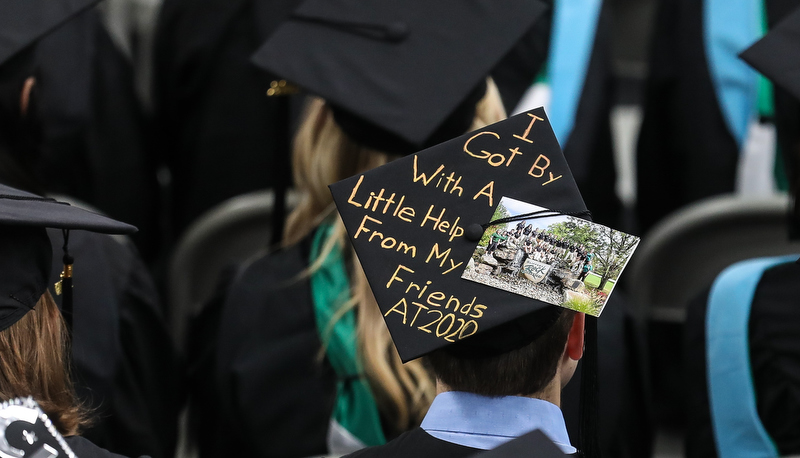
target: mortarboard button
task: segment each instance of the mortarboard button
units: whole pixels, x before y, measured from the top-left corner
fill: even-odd
[[[465,234],[465,238],[470,241],[476,242],[479,241],[484,232],[483,226],[477,223],[474,223],[469,225],[466,229]]]

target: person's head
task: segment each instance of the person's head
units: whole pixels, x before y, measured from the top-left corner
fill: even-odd
[[[284,234],[284,245],[291,245],[299,242],[326,218],[335,218],[334,235],[322,252],[333,249],[335,245],[348,246],[345,228],[336,214],[328,185],[340,180],[385,164],[397,156],[368,147],[351,138],[337,123],[332,109],[323,99],[311,97],[294,140],[293,169],[295,186],[301,193],[301,201],[288,217]],[[356,307],[358,311],[358,340],[359,354],[379,405],[384,413],[395,422],[392,426],[399,432],[421,421],[435,393],[435,386],[423,364],[419,361],[403,365],[393,345],[357,257],[353,254],[351,299],[347,307]],[[485,93],[472,110],[474,117],[467,130],[473,130],[497,122],[506,116],[498,90],[491,79],[487,79]]]
[[[481,257],[475,246],[500,227],[512,230],[518,221],[564,215],[582,218],[590,216],[543,108],[538,108],[518,115],[335,184],[330,187],[337,208],[347,227],[349,236],[370,281],[381,314],[403,361],[411,361],[427,357],[440,381],[440,390],[465,390],[490,396],[507,395],[535,396],[560,405],[560,390],[572,376],[578,360],[583,356],[584,324],[586,329],[586,356],[581,384],[581,450],[589,456],[594,452],[596,365],[596,319],[564,309],[595,312],[588,294],[525,277],[547,275],[547,271],[520,275],[517,256],[504,260],[505,268],[494,259]],[[365,204],[365,193],[383,194],[388,191],[404,198],[411,218],[402,218]],[[432,181],[437,174],[471,184],[469,192],[445,192]],[[430,172],[421,183],[420,163]],[[389,243],[372,241],[374,233]]]
[[[68,230],[81,229],[109,233],[129,233],[135,231],[133,227],[55,200],[39,196],[0,184],[0,401],[6,401],[16,397],[32,396],[52,419],[62,434],[75,435],[85,420],[84,412],[76,399],[69,375],[68,327],[48,291],[53,258],[52,245],[46,228],[60,228],[65,232],[64,249],[65,270],[62,274],[62,306],[66,315],[70,317],[72,257],[68,253]]]
[[[547,9],[543,3],[509,4],[507,8],[493,8],[490,0],[442,5],[433,8],[423,0],[403,2],[368,2],[344,2],[332,11],[329,4],[309,2],[294,11],[253,56],[255,65],[321,98],[310,101],[295,138],[293,156],[295,185],[301,192],[301,201],[286,221],[284,244],[290,245],[305,239],[325,218],[336,226],[319,256],[322,260],[333,247],[346,248],[352,266],[350,306],[357,307],[359,354],[383,414],[402,430],[420,421],[434,394],[434,385],[427,370],[420,361],[403,366],[392,342],[360,264],[347,240],[346,231],[334,207],[329,185],[379,166],[403,155],[409,156],[505,118],[505,111],[497,89],[488,77],[493,68]]]
[[[469,392],[486,396],[527,396],[544,398],[559,404],[560,397],[553,399],[572,377],[578,361],[583,354],[584,315],[567,309],[562,309],[557,319],[542,334],[519,347],[496,354],[473,356],[467,351],[455,351],[451,346],[440,349],[425,357],[430,365],[440,385],[440,390]]]
[[[0,332],[0,400],[6,401],[14,398],[30,396],[34,398],[63,435],[76,435],[88,422],[87,411],[77,399],[69,374],[69,337],[63,318],[50,293],[46,291],[39,299],[30,311],[15,323]]]
[[[40,103],[39,97],[41,85],[46,84],[38,70],[37,53],[38,44],[41,39],[100,0],[71,0],[67,2],[12,1],[0,2],[0,81],[0,182],[18,188],[41,194],[43,186],[35,177],[34,172],[41,157],[43,122],[39,111]]]

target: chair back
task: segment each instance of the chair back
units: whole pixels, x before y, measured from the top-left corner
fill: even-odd
[[[261,190],[232,198],[210,209],[190,225],[179,241],[170,262],[168,277],[168,293],[171,327],[178,347],[183,348],[189,319],[200,311],[203,305],[209,301],[218,286],[219,274],[227,267],[238,264],[267,249],[271,240],[275,199],[273,190]],[[287,212],[292,208],[298,199],[297,194],[290,191],[287,195]]]
[[[783,195],[760,199],[744,198],[732,195],[722,195],[697,202],[678,211],[667,217],[646,235],[626,270],[628,287],[637,311],[644,320],[680,323],[684,321],[688,302],[707,288],[723,269],[736,262],[750,258],[790,254],[800,252],[800,242],[788,240],[788,220],[789,198]]]

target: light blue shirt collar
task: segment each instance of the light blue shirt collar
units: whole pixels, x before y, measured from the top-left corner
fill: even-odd
[[[489,397],[463,392],[447,392],[437,395],[421,425],[422,429],[435,438],[460,445],[486,450],[495,448],[528,432],[538,429],[543,432],[566,453],[575,453],[576,449],[571,446],[561,410],[555,405],[543,400],[517,396]]]

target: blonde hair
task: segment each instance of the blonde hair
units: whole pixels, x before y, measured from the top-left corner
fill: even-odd
[[[33,310],[24,315],[21,319],[0,333],[0,398],[4,401],[19,397],[32,396],[56,426],[61,434],[67,436],[78,434],[81,427],[89,426],[87,412],[77,399],[69,374],[69,337],[63,318],[50,293],[46,291],[40,298]]]
[[[330,218],[335,222],[332,234],[325,244],[319,257],[320,263],[331,250],[350,246],[344,226],[335,210],[328,185],[387,163],[393,158],[388,154],[365,147],[351,140],[335,122],[330,108],[321,98],[311,98],[294,141],[293,160],[294,182],[301,195],[300,204],[288,215],[283,242],[285,247],[296,244],[308,235],[324,220]],[[357,342],[360,360],[383,418],[392,422],[388,427],[399,433],[420,423],[435,394],[435,382],[420,360],[402,363],[393,344],[367,280],[357,258],[350,247],[351,273],[351,299],[334,315],[334,321],[354,307],[357,312]],[[487,79],[487,92],[476,106],[475,117],[469,131],[503,120],[506,116],[497,88],[491,79]],[[316,263],[308,268],[312,271],[319,267]]]

